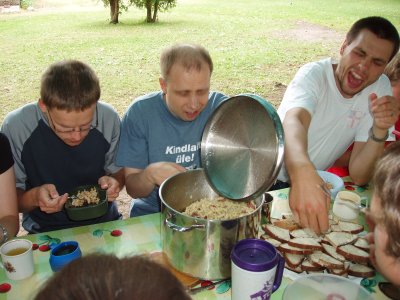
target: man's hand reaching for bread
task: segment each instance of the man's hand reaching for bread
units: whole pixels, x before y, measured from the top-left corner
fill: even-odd
[[[330,195],[320,188],[326,184],[324,182],[315,170],[302,175],[291,181],[291,186],[289,194],[289,204],[295,220],[304,228],[309,228],[317,234],[325,233],[328,230],[329,226],[328,212],[330,207]]]

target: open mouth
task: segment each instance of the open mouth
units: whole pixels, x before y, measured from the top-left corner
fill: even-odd
[[[198,116],[199,112],[197,111],[193,111],[195,112],[186,112],[186,115],[188,119],[194,119]]]
[[[347,78],[348,84],[348,86],[352,89],[358,89],[362,85],[363,81],[362,77],[357,74],[357,73],[353,71],[349,71]]]

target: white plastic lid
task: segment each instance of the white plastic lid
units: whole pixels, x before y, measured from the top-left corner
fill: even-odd
[[[283,295],[283,300],[304,299],[315,299],[338,300],[374,300],[373,296],[362,286],[346,278],[329,274],[322,273],[320,274],[309,274],[297,279],[287,286]]]

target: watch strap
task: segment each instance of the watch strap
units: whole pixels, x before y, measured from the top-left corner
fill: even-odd
[[[379,138],[374,135],[372,127],[371,127],[369,131],[369,136],[373,141],[381,143],[386,141],[389,136],[389,131],[387,131],[387,132],[385,136],[386,137],[380,138]]]

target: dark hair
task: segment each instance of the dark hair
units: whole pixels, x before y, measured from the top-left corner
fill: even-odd
[[[400,241],[398,237],[398,233],[400,230],[400,141],[393,143],[386,148],[383,154],[376,164],[373,179],[373,184],[374,192],[380,201],[383,215],[378,218],[383,224],[388,234],[388,242],[386,248],[388,254],[395,257],[400,257]]]
[[[100,96],[100,87],[98,78],[93,70],[87,65],[79,61],[73,60],[65,60],[51,65],[45,72],[42,77],[41,84],[41,98],[45,105],[50,109],[55,108],[57,109],[71,111],[71,110],[80,111],[87,109],[99,100]]]
[[[47,281],[36,296],[34,300],[47,300],[52,299],[65,300],[78,299],[91,300],[143,300],[147,299],[168,300],[191,300],[183,285],[168,269],[144,256],[135,256],[119,258],[111,254],[90,254],[71,262],[56,273]]]
[[[350,29],[346,35],[346,39],[349,44],[356,39],[359,33],[364,29],[366,29],[370,31],[380,38],[391,41],[393,44],[393,51],[389,61],[394,57],[399,50],[399,45],[400,43],[399,38],[399,34],[395,26],[391,22],[386,19],[382,17],[376,16],[372,16],[363,18],[355,22]]]
[[[193,69],[200,70],[204,64],[208,65],[211,74],[213,70],[213,63],[209,53],[205,48],[199,45],[189,44],[178,44],[165,49],[162,53],[160,59],[161,75],[164,80],[167,80],[170,70],[174,64],[179,63],[187,70]]]

